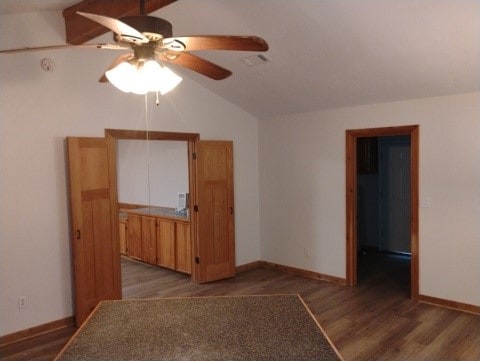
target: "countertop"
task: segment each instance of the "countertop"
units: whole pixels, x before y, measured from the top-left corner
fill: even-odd
[[[189,216],[175,213],[175,209],[164,207],[143,207],[145,208],[128,209],[130,210],[121,211],[119,215],[120,219],[124,219],[128,217],[128,214],[133,214],[151,216],[167,218],[174,220],[189,221]]]

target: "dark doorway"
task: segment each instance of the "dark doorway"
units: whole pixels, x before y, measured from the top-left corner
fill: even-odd
[[[385,285],[392,288],[405,295],[409,295],[410,279],[411,246],[410,241],[410,198],[410,150],[411,144],[409,134],[398,136],[368,137],[359,137],[356,144],[357,160],[356,174],[357,184],[357,265],[358,283],[362,285],[367,284]]]
[[[419,181],[418,177],[419,163],[419,125],[412,125],[410,126],[404,126],[377,128],[369,128],[350,130],[346,130],[346,283],[353,286],[357,284],[358,258],[361,253],[361,249],[358,249],[357,239],[358,235],[357,206],[358,191],[357,188],[357,165],[358,167],[357,157],[362,157],[362,154],[357,154],[357,141],[362,138],[372,138],[405,135],[410,137],[410,172],[408,182],[410,186],[410,199],[409,234],[411,258],[410,267],[410,298],[417,300],[419,295],[419,244],[418,231],[419,227],[418,220],[418,197]],[[379,164],[371,159],[367,159],[366,164],[374,167]]]

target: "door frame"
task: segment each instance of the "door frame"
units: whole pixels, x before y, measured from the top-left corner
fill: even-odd
[[[199,133],[187,133],[175,132],[153,131],[134,130],[118,129],[105,129],[105,138],[107,143],[109,172],[114,194],[111,200],[111,210],[113,219],[117,219],[119,210],[118,203],[117,172],[116,168],[117,160],[117,140],[121,139],[134,140],[153,140],[176,141],[186,141],[188,145],[188,166],[189,192],[190,204],[196,204],[196,175],[193,158],[196,151],[196,143],[200,138]],[[196,238],[197,216],[196,212],[190,212],[190,238],[192,254],[192,280],[197,280],[197,276],[196,267],[193,267],[193,261],[196,254],[198,254]],[[117,239],[113,241],[119,242],[117,231]]]
[[[357,138],[364,137],[375,137],[399,135],[409,135],[411,156],[410,164],[411,200],[410,233],[411,245],[411,299],[418,300],[419,294],[419,125],[410,125],[408,126],[402,126],[346,130],[346,280],[347,284],[353,286],[357,284],[357,190],[357,161],[356,146]]]

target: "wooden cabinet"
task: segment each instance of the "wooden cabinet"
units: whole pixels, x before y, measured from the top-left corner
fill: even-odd
[[[120,219],[119,222],[119,241],[120,253],[123,255],[127,255],[127,220],[125,219]]]
[[[142,255],[141,260],[147,263],[152,264],[157,264],[157,246],[156,225],[157,219],[154,217],[141,216],[141,223],[142,224],[141,231],[141,253]]]
[[[128,256],[135,259],[142,260],[142,217],[138,215],[133,214],[129,214],[127,222],[128,222],[127,233],[127,244]]]
[[[158,265],[168,268],[172,269],[176,269],[175,254],[175,221],[169,220],[159,218],[157,219],[158,225],[157,229],[158,255]]]
[[[176,270],[182,272],[186,273],[191,274],[192,260],[191,246],[190,237],[190,226],[188,222],[175,222],[175,228],[176,242],[175,247],[176,261]]]
[[[126,254],[130,257],[147,263],[157,265],[184,273],[191,274],[192,258],[190,239],[190,222],[184,217],[176,217],[172,215],[165,216],[159,211],[142,214],[147,212],[140,209],[136,209],[127,211],[128,215],[127,221],[129,226],[126,228],[127,240]]]

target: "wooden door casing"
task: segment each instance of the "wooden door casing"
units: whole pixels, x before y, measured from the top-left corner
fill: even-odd
[[[77,326],[83,322],[99,301],[107,299],[121,299],[120,263],[120,253],[118,241],[118,218],[112,219],[112,198],[116,196],[116,189],[112,187],[111,176],[108,172],[108,154],[105,138],[83,138],[67,137],[69,169],[71,221],[71,234],[74,280],[75,306],[75,317]]]
[[[196,183],[198,219],[197,232],[197,255],[196,262],[198,282],[207,282],[235,276],[234,208],[233,185],[233,141],[199,141],[196,145]]]

